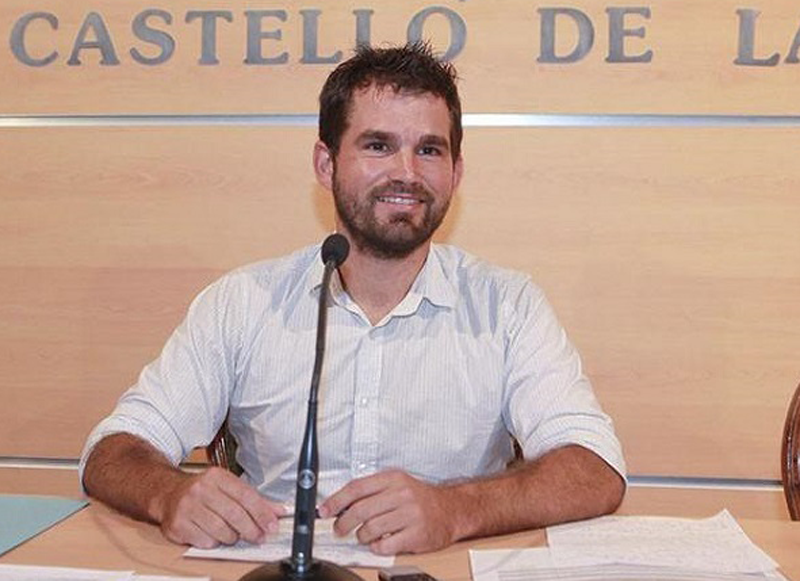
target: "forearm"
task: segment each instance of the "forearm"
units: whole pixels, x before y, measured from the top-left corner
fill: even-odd
[[[557,449],[534,461],[526,462],[496,476],[443,486],[444,497],[452,509],[454,541],[466,538],[499,534],[599,516],[615,511],[624,496],[625,485],[622,477],[592,451],[573,445]]]
[[[89,495],[125,514],[136,519],[159,523],[163,520],[163,500],[169,492],[175,489],[190,476],[171,465],[165,456],[144,440],[130,434],[118,433],[107,437],[100,441],[91,452],[84,469],[83,484]]]

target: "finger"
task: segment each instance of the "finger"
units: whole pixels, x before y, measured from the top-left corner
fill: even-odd
[[[227,495],[224,491],[220,491],[218,495],[210,499],[205,508],[211,513],[225,523],[233,532],[236,538],[232,541],[227,533],[219,528],[214,528],[226,536],[218,537],[221,542],[229,544],[241,538],[252,543],[257,543],[263,541],[266,532],[257,523],[246,509],[236,500]],[[217,521],[207,516],[203,521],[215,525]]]
[[[401,510],[392,510],[385,513],[369,519],[360,526],[356,532],[356,536],[360,544],[368,545],[390,535],[396,534],[407,526]]]
[[[386,535],[376,540],[369,544],[370,551],[375,554],[385,556],[390,556],[405,552],[413,552],[412,547],[413,534],[408,528],[395,534]]]
[[[343,537],[374,519],[398,509],[400,505],[400,496],[392,489],[383,489],[374,494],[357,501],[348,507],[334,522],[334,532]]]
[[[391,480],[387,478],[385,473],[379,473],[379,474],[368,476],[351,481],[331,496],[320,506],[319,510],[321,518],[328,518],[336,515],[340,515],[361,499],[376,494],[385,489]]]
[[[176,512],[179,519],[193,522],[216,540],[225,544],[231,544],[242,538],[253,541],[264,534],[242,506],[225,492],[226,483],[238,480],[231,474],[218,469],[211,469],[193,480],[180,500]]]
[[[338,491],[329,497],[318,507],[318,511],[321,518],[329,518],[340,514],[355,501],[357,497],[351,486],[354,482],[350,482]]]
[[[217,506],[213,508],[205,506],[197,510],[191,517],[191,522],[194,524],[218,543],[229,545],[236,543],[240,539],[240,534],[233,524],[219,513],[225,511]]]
[[[249,519],[258,530],[252,534],[248,533],[247,539],[251,542],[262,542],[266,533],[276,533],[279,525],[278,518],[285,513],[285,509],[282,505],[271,502],[259,494],[256,490],[240,480],[236,478],[233,482],[228,481],[221,483],[222,491],[242,509]]]
[[[196,524],[188,520],[184,520],[178,523],[173,523],[169,526],[162,526],[161,529],[168,540],[181,545],[188,545],[202,549],[212,549],[220,544],[218,541],[212,537]]]

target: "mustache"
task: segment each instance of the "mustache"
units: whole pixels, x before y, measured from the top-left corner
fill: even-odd
[[[389,194],[408,194],[416,196],[424,202],[429,202],[433,199],[433,195],[425,186],[418,182],[406,182],[399,180],[393,180],[385,184],[376,187],[372,189],[371,194],[375,197],[383,196]]]

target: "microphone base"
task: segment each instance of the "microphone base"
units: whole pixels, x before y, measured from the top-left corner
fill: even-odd
[[[279,562],[271,562],[260,566],[241,577],[239,581],[281,581],[285,580],[298,581],[363,581],[361,577],[346,568],[331,562],[313,559],[311,566],[305,573],[298,573],[293,570],[290,559],[285,559]]]

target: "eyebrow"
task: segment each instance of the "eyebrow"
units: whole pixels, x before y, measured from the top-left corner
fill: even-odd
[[[393,142],[397,140],[397,136],[392,133],[380,130],[366,130],[357,137],[357,142],[362,143],[367,141],[376,140],[380,141]],[[449,140],[437,134],[425,134],[420,139],[417,145],[436,146],[441,148],[446,151],[450,151],[450,147]]]
[[[422,137],[420,141],[420,145],[432,146],[436,146],[448,151],[450,150],[449,140],[439,135],[429,134]]]
[[[360,142],[375,140],[384,141],[393,141],[397,138],[391,133],[385,131],[377,130],[366,130],[358,136],[357,141]]]

